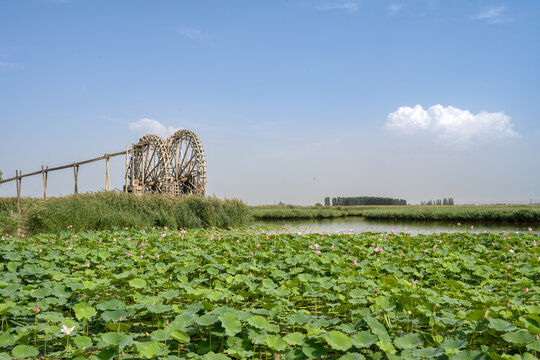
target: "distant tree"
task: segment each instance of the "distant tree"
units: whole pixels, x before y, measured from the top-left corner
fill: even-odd
[[[325,197],[324,204],[325,202],[325,206],[330,206],[331,204],[330,197]]]
[[[448,205],[452,205],[453,207],[454,203],[454,200],[451,196],[448,200]]]
[[[315,205],[317,207],[322,207],[323,205],[322,204],[317,202]]]
[[[433,204],[432,200],[430,200],[426,202],[426,205],[433,205]]]
[[[380,197],[363,196],[359,197],[342,197],[332,198],[332,206],[344,206],[367,205],[407,205],[407,201],[403,199],[399,199]]]
[[[448,205],[448,201],[447,198],[443,198],[442,204],[444,205]]]
[[[2,171],[0,171],[0,182],[2,179],[2,175],[3,175]]]

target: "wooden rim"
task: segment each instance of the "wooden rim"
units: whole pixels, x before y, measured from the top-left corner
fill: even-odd
[[[177,185],[178,195],[190,194],[201,195],[205,196],[206,184],[206,164],[204,151],[201,142],[195,133],[186,129],[178,131],[167,140],[170,152],[171,166],[171,176],[173,180]]]

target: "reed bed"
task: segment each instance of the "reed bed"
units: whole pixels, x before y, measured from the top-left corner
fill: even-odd
[[[173,229],[184,228],[228,228],[246,225],[250,222],[250,218],[247,207],[244,203],[238,200],[222,200],[211,197],[186,196],[182,197],[169,197],[157,194],[151,195],[136,196],[119,192],[98,192],[71,196],[52,198],[45,200],[24,198],[22,209],[22,219],[25,232],[30,234],[43,233],[57,233],[64,230],[70,225],[74,231],[89,230],[97,230],[130,227],[134,228],[153,227],[168,227]],[[2,199],[0,203],[5,205],[0,209],[8,209],[10,205],[10,200]]]

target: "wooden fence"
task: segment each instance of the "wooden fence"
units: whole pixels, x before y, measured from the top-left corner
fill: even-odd
[[[127,171],[128,157],[130,153],[129,147],[126,147],[125,151],[113,153],[107,153],[100,157],[65,165],[51,168],[47,166],[42,166],[42,169],[31,173],[23,174],[21,170],[16,170],[16,174],[15,177],[10,178],[0,181],[1,184],[13,181],[16,181],[17,199],[17,209],[20,210],[20,202],[22,182],[23,178],[42,174],[44,194],[44,199],[47,199],[47,189],[48,173],[54,171],[73,168],[74,176],[74,194],[78,194],[78,176],[79,166],[98,161],[105,160],[106,164],[106,178],[105,187],[106,191],[110,191],[109,160],[110,158],[126,154],[126,185],[127,185]],[[124,189],[126,192],[127,186],[125,186]]]

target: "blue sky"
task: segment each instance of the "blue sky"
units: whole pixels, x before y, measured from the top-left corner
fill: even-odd
[[[120,151],[149,131],[165,136],[174,129],[187,128],[199,134],[206,152],[208,171],[208,193],[221,197],[238,197],[251,204],[282,202],[301,204],[321,203],[325,196],[351,196],[368,195],[406,198],[410,203],[451,196],[459,203],[540,201],[540,109],[540,50],[539,1],[428,1],[163,1],[5,0],[0,2],[0,168],[8,178],[19,168],[26,172]],[[95,191],[104,188],[104,164],[94,164],[80,168],[81,191]],[[58,195],[72,192],[74,175],[68,170],[49,175],[49,192]],[[23,180],[23,195],[38,196],[42,193],[41,178]],[[124,158],[113,162],[112,187],[123,186]],[[15,183],[0,185],[0,196],[15,195]],[[132,131],[142,119],[152,119],[154,126]]]

